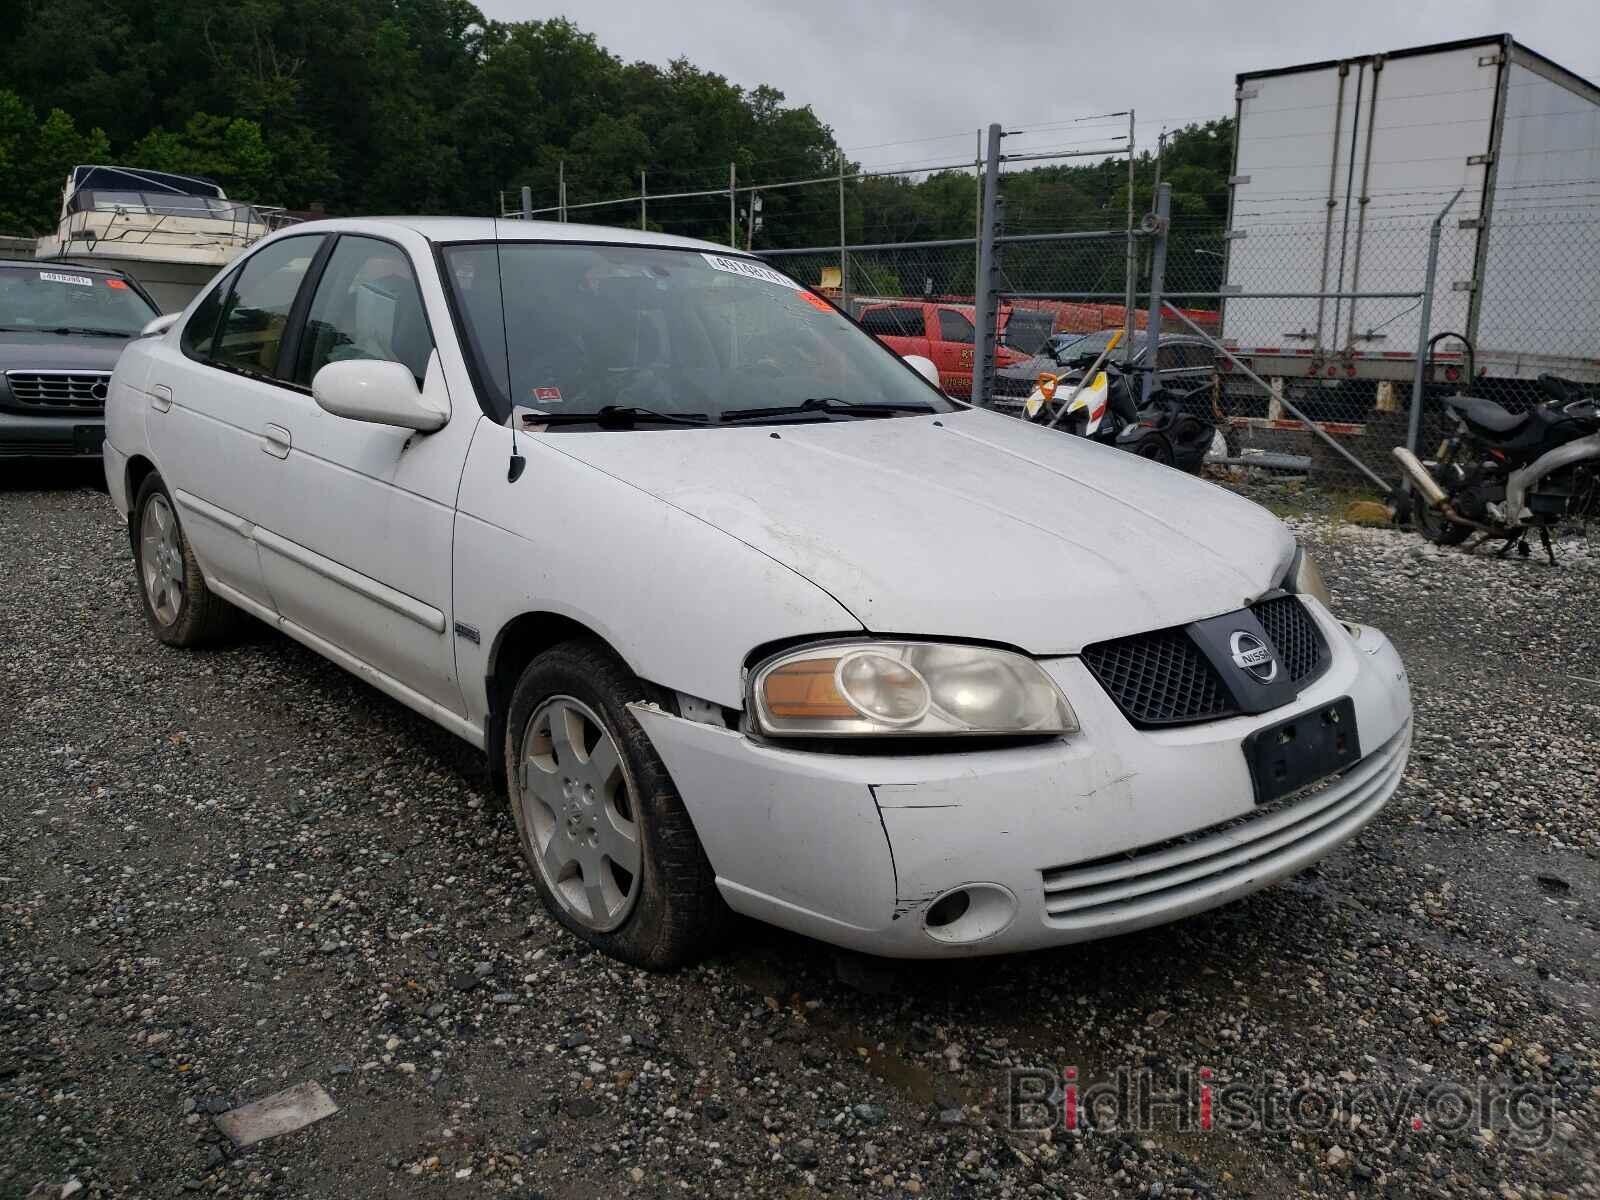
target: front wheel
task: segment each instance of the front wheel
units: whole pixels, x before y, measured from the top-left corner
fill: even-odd
[[[626,704],[651,697],[650,690],[609,650],[595,642],[575,641],[556,646],[533,659],[518,681],[509,706],[504,754],[507,786],[520,843],[545,908],[567,929],[613,957],[636,966],[663,970],[697,959],[715,946],[727,915],[710,865],[668,772]]]

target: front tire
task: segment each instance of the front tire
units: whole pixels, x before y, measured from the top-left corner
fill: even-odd
[[[1471,527],[1462,525],[1445,517],[1419,494],[1412,497],[1412,519],[1418,532],[1429,541],[1441,546],[1456,546],[1466,541],[1473,531]]]
[[[571,641],[540,654],[526,667],[511,696],[503,754],[507,789],[521,847],[544,906],[562,926],[607,954],[633,965],[660,971],[703,957],[718,943],[727,915],[706,856],[666,767],[626,706],[629,702],[657,698],[610,650],[593,641]]]
[[[210,591],[178,518],[176,507],[158,474],[150,473],[139,487],[130,518],[130,531],[136,576],[145,616],[158,640],[185,649],[220,640],[235,630],[240,612]]]

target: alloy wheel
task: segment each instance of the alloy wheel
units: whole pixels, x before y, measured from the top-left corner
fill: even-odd
[[[166,497],[158,494],[151,497],[144,510],[140,528],[141,544],[140,562],[142,579],[147,599],[157,622],[163,626],[175,624],[182,609],[186,572],[177,519]]]
[[[574,920],[598,933],[615,928],[625,920],[636,903],[640,885],[641,851],[634,786],[613,736],[595,711],[574,697],[562,695],[546,699],[531,715],[522,737],[518,767],[518,799],[539,870],[551,893]]]

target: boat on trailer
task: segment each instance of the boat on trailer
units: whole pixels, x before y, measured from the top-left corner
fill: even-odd
[[[56,233],[37,239],[35,258],[117,269],[136,278],[164,312],[180,311],[205,284],[253,242],[291,221],[282,208],[232,200],[216,182],[199,177],[122,166],[84,165],[74,167],[66,182]]]

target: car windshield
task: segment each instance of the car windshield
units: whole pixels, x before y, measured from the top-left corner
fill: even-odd
[[[1058,352],[1058,359],[1064,363],[1092,363],[1121,330],[1107,329],[1086,335]],[[1146,334],[1137,331],[1133,336],[1132,345],[1135,360],[1142,354]],[[1112,357],[1114,361],[1122,361],[1125,349],[1125,344],[1120,342]]]
[[[159,313],[123,279],[64,266],[0,266],[0,326],[9,331],[70,329],[75,332],[100,332],[117,336],[132,336]]]
[[[452,244],[442,250],[446,271],[480,381],[501,420],[515,407],[564,417],[617,409],[708,423],[762,418],[751,411],[773,409],[772,420],[823,421],[957,408],[877,342],[816,294],[755,259],[692,250],[647,246],[501,242]],[[584,427],[579,421],[551,428]]]

